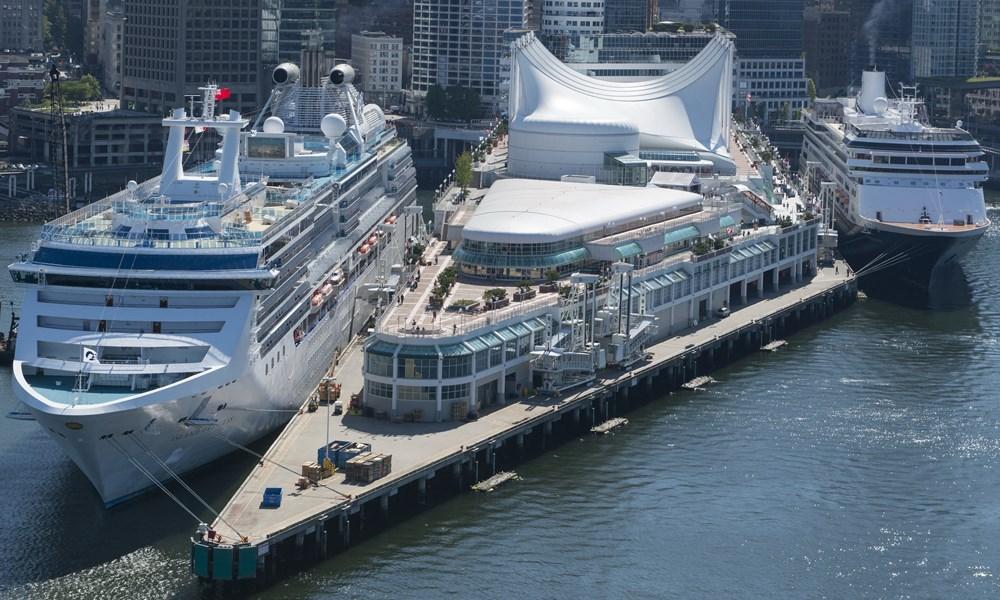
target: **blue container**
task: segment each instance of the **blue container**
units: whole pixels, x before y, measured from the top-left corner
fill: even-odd
[[[282,498],[282,488],[278,487],[272,487],[270,488],[265,488],[261,505],[262,508],[276,508],[280,507]]]
[[[367,443],[357,443],[340,440],[330,442],[329,447],[329,457],[336,467],[341,470],[345,468],[347,460],[361,454],[371,451],[371,445]],[[317,464],[322,465],[326,455],[326,446],[317,449]]]
[[[329,447],[329,456],[331,461],[339,468],[341,467],[337,459],[337,455],[339,450],[348,446],[352,443],[348,441],[339,440],[330,442]],[[326,455],[326,446],[323,446],[317,449],[317,464],[322,465]]]

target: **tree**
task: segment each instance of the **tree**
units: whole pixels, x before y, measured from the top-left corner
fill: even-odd
[[[478,92],[473,89],[460,86],[453,86],[445,89],[446,101],[446,109],[447,115],[451,118],[459,120],[468,121],[476,118],[480,116],[480,97]]]
[[[60,86],[62,92],[63,100],[67,102],[83,102],[93,100],[101,99],[100,85],[95,77],[88,74],[77,80],[61,81]],[[45,95],[46,99],[51,97],[51,83],[46,85]]]
[[[447,110],[447,101],[444,89],[438,85],[434,85],[429,88],[425,97],[425,108],[429,116],[436,119],[445,118]]]
[[[469,152],[465,151],[456,159],[455,168],[455,181],[460,187],[464,193],[472,182],[472,158]]]
[[[810,99],[810,102],[814,102],[816,98],[816,87],[813,79],[809,78],[807,81],[807,93]]]

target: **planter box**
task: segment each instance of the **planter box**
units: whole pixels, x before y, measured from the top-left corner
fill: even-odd
[[[514,292],[513,297],[514,302],[521,302],[533,298],[537,295],[537,291],[533,289],[526,289],[528,290]]]
[[[495,300],[488,302],[486,305],[487,310],[494,310],[502,308],[507,306],[511,303],[509,298],[502,298],[504,299]]]
[[[544,283],[539,286],[539,290],[544,293],[553,293],[558,291],[558,283]]]

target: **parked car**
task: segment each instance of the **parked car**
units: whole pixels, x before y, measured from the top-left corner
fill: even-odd
[[[730,309],[726,306],[722,306],[724,307],[720,307],[717,311],[717,316],[720,318],[725,318],[729,316],[730,314]]]

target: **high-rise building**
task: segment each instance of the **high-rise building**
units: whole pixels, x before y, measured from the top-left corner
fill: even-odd
[[[414,0],[413,11],[412,87],[415,102],[419,103],[430,87],[436,85],[444,88],[459,86],[478,91],[482,104],[497,109],[503,102],[503,94],[501,61],[509,51],[504,42],[504,31],[523,28],[527,19],[525,0]]]
[[[830,2],[825,2],[818,5],[808,6],[804,14],[804,45],[807,73],[813,80],[820,95],[835,95],[841,92],[845,92],[850,80],[846,58],[849,54],[852,38],[850,26],[851,20],[849,11],[841,9]]]
[[[990,55],[1000,55],[1000,0],[980,0],[979,23],[979,34],[980,58]]]
[[[364,94],[367,102],[373,102],[384,107],[401,104],[403,81],[403,38],[390,36],[383,32],[371,32],[365,31],[352,36],[352,44],[351,63],[360,77],[354,82]]]
[[[336,9],[331,0],[280,0],[279,7],[278,34],[278,62],[298,62],[304,44],[314,40],[312,32],[320,32],[323,48],[332,56],[336,43]]]
[[[584,35],[592,35],[602,33],[605,25],[604,0],[540,0],[541,12],[538,25],[541,32],[553,34]],[[539,10],[536,4],[535,11]]]
[[[277,0],[250,0],[222,5],[211,0],[128,0],[124,5],[124,15],[121,99],[125,108],[163,114],[186,103],[185,96],[199,94],[198,88],[212,81],[230,89],[231,96],[221,108],[232,107],[245,113],[259,108],[269,85],[269,71],[278,61],[278,41],[279,5]]]
[[[861,72],[873,64],[886,73],[887,82],[894,89],[899,82],[911,82],[913,77],[911,59],[912,21],[913,2],[868,0],[840,0],[837,7],[845,9],[850,13],[848,53],[847,58],[848,81],[851,86],[860,86]]]
[[[803,50],[802,36],[804,0],[719,0],[718,11],[718,22],[736,35],[737,54],[741,59],[762,58],[800,58]]]
[[[0,7],[0,51],[39,51],[43,50],[42,26],[43,0],[4,0]]]
[[[105,14],[100,29],[102,37],[98,60],[102,67],[103,79],[102,83],[109,90],[119,92],[121,87],[121,66],[125,17],[121,6],[117,6],[108,9]]]
[[[737,58],[734,103],[741,111],[752,112],[766,122],[792,117],[795,111],[806,106],[809,101],[803,54],[803,0],[718,0],[718,22],[736,35]]]
[[[912,60],[914,76],[920,78],[943,77],[965,77],[975,75],[976,69],[979,10],[979,0],[921,0],[913,4]]]
[[[654,22],[658,20],[659,12],[659,4],[657,0],[604,0],[604,15],[605,31],[610,33],[621,32],[644,32],[649,30]]]
[[[337,8],[336,27],[336,42],[335,53],[337,57],[350,56],[352,40],[351,36],[360,31],[381,31],[391,36],[403,38],[404,46],[411,46],[413,39],[413,0],[323,0],[329,4],[335,4]]]

